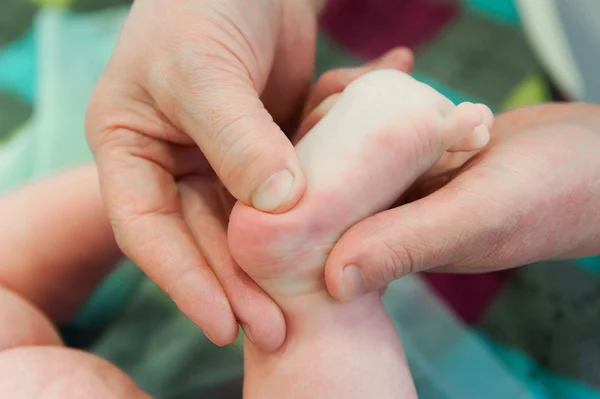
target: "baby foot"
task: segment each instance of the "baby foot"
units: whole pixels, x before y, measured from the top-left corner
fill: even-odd
[[[351,303],[337,302],[330,298],[324,283],[323,270],[328,253],[344,231],[358,221],[390,206],[411,183],[435,163],[443,154],[485,123],[486,116],[480,106],[466,103],[457,107],[433,89],[398,71],[381,70],[367,74],[350,84],[330,111],[297,143],[296,150],[307,181],[306,193],[295,208],[285,214],[268,214],[238,203],[231,214],[228,235],[232,254],[242,268],[278,303],[286,318],[287,334],[285,343],[276,353],[268,354],[260,351],[250,340],[244,348],[245,369],[244,395],[249,398],[369,398],[380,399],[417,397],[395,328],[382,304],[378,293],[368,294]]]
[[[447,150],[462,150],[483,145],[487,142],[493,117],[490,110],[482,104],[463,103],[457,106],[432,88],[399,71],[379,70],[367,74],[350,84],[326,115],[295,147],[307,180],[307,192],[295,208],[284,214],[265,213],[240,203],[236,204],[231,216],[228,235],[233,256],[239,264],[281,307],[287,316],[304,312],[309,302],[329,301],[323,277],[323,269],[328,253],[344,231],[360,220],[387,208],[422,174],[439,160]]]

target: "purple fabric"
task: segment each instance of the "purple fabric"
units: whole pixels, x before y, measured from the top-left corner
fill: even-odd
[[[330,0],[321,18],[321,25],[331,38],[357,55],[369,59],[378,57],[390,49],[397,46],[407,46],[416,49],[433,37],[457,14],[457,8],[452,0]]]
[[[425,279],[434,290],[445,300],[461,319],[467,323],[472,324],[476,323],[485,312],[488,306],[497,294],[507,282],[513,274],[513,270],[477,275],[457,275],[430,273],[425,274]]]

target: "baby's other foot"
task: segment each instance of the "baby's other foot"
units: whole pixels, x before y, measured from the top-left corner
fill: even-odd
[[[302,311],[306,303],[302,298],[315,298],[319,301],[329,301],[323,278],[323,269],[328,253],[344,231],[360,220],[389,207],[417,178],[438,161],[446,151],[460,144],[466,137],[491,125],[491,112],[484,106],[467,103],[456,106],[432,88],[399,71],[381,70],[366,74],[348,86],[331,109],[322,119],[295,147],[307,180],[307,192],[295,208],[283,214],[268,214],[239,203],[234,207],[229,226],[229,239],[232,253],[238,263],[286,312]],[[485,140],[478,139],[470,142],[480,145]]]

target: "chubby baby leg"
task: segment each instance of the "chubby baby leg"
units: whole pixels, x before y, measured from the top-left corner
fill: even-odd
[[[25,346],[46,346],[50,345],[57,346],[63,345],[61,339],[58,333],[48,318],[32,304],[13,292],[0,286],[0,329],[0,355],[4,350]]]
[[[56,346],[30,346],[15,348],[0,352],[0,397],[18,399],[33,398],[56,399],[124,399],[151,398],[143,393],[127,375],[108,362],[98,357],[83,352]]]
[[[242,268],[277,301],[285,314],[288,330],[286,342],[280,351],[274,354],[263,353],[247,341],[246,348],[246,394],[251,398],[331,398],[394,398],[415,397],[415,392],[396,332],[376,292],[350,304],[336,303],[327,294],[323,278],[323,267],[330,249],[344,231],[358,221],[390,206],[416,178],[433,165],[448,149],[455,148],[477,129],[484,130],[491,116],[483,106],[467,103],[457,107],[436,91],[401,72],[383,70],[369,73],[351,84],[342,94],[322,120],[297,144],[296,149],[307,180],[307,192],[295,209],[283,214],[267,214],[238,203],[231,216],[229,231],[230,245],[234,256]]]
[[[120,370],[106,361],[90,354],[70,349],[64,347],[54,327],[44,315],[27,301],[6,289],[0,288],[0,368],[0,398],[23,399],[27,398],[70,399],[144,398],[149,398]]]

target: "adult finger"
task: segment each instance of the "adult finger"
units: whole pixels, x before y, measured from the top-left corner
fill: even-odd
[[[327,261],[325,272],[326,284],[332,296],[342,301],[350,301],[366,293],[380,288],[409,273],[422,271],[444,266],[460,264],[464,265],[475,264],[478,260],[487,259],[500,243],[503,231],[509,231],[514,227],[508,222],[518,218],[503,218],[512,213],[504,204],[475,191],[450,185],[420,200],[383,212],[359,222],[347,231],[336,244]],[[507,258],[497,257],[494,268],[502,267]],[[505,245],[504,250],[510,252],[511,246]]]
[[[104,134],[113,138],[94,147],[102,190],[118,244],[126,255],[143,269],[146,274],[173,299],[182,312],[200,327],[212,341],[221,346],[234,341],[238,331],[237,324],[223,289],[200,252],[181,214],[178,191],[173,175],[183,170],[176,160],[189,157],[186,151],[168,154],[171,147],[163,143],[126,129],[120,129],[114,132]],[[141,147],[149,151],[143,156],[138,156]],[[154,157],[147,154],[161,154]]]
[[[220,179],[235,198],[262,211],[273,212],[283,212],[293,207],[304,193],[306,183],[291,142],[273,120],[261,101],[250,79],[239,74],[216,71],[208,72],[198,78],[198,82],[186,84],[181,81],[172,82],[173,87],[180,87],[180,95],[174,100],[178,103],[173,107],[162,103],[161,108],[179,110],[176,115],[171,115],[170,119],[179,121],[180,129],[186,132],[198,145]]]
[[[223,286],[235,315],[246,335],[254,344],[268,351],[274,351],[282,345],[285,338],[285,321],[282,313],[279,308],[271,298],[249,278],[233,259],[229,250],[227,238],[227,222],[230,211],[229,206],[221,201],[215,187],[214,182],[196,176],[183,178],[179,183],[179,189],[181,200],[183,216],[208,263]]]
[[[288,136],[292,135],[300,122],[304,105],[311,86],[311,81],[314,71],[314,60],[316,44],[317,21],[315,17],[319,7],[313,2],[313,9],[302,6],[301,2],[295,2],[301,7],[284,7],[283,20],[304,20],[302,29],[281,29],[273,63],[271,67],[266,85],[261,94],[261,100],[277,124]],[[305,14],[306,18],[302,18],[298,13]]]

